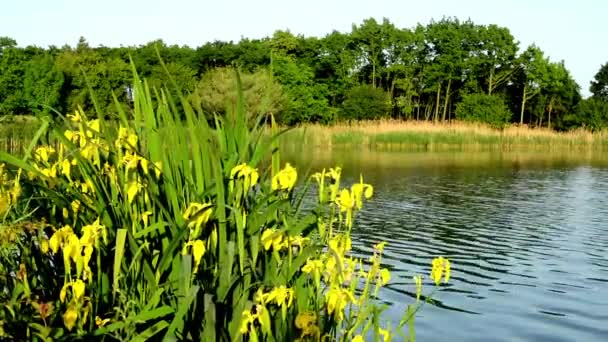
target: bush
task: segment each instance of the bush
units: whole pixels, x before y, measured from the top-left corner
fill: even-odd
[[[597,131],[608,128],[608,102],[602,100],[598,98],[592,97],[593,98],[586,99],[582,101],[576,106],[574,115],[566,115],[564,120],[567,127],[584,127],[593,131]]]
[[[512,119],[512,114],[502,99],[497,96],[479,93],[475,94],[470,94],[463,96],[462,100],[456,107],[456,116],[459,120],[486,123],[495,128],[502,128]]]
[[[366,84],[353,87],[348,92],[345,100],[342,105],[341,119],[350,120],[373,120],[389,115],[391,108],[391,102],[388,94],[381,89]]]
[[[227,67],[213,69],[204,74],[191,97],[196,107],[200,105],[207,115],[220,114],[225,114],[228,109],[233,110],[237,103],[236,72],[233,68]],[[282,86],[272,79],[272,75],[266,70],[261,69],[251,73],[241,73],[241,78],[245,109],[249,120],[271,113],[276,114],[283,110],[286,101],[283,95]]]

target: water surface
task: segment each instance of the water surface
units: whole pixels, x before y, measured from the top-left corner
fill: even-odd
[[[346,181],[355,181],[360,173],[375,187],[375,197],[358,216],[353,235],[356,254],[369,255],[373,244],[381,240],[388,240],[384,261],[392,270],[393,278],[388,288],[381,292],[381,299],[390,305],[386,314],[395,326],[407,305],[415,300],[415,287],[411,278],[418,273],[428,275],[432,258],[440,254],[452,259],[452,280],[435,293],[436,305],[426,304],[416,320],[417,336],[420,341],[608,341],[608,156],[595,152],[539,152],[533,153],[511,152],[385,152],[350,149],[288,153],[288,160],[298,165],[299,170],[311,170],[338,165],[343,167]],[[426,276],[425,291],[434,288]]]

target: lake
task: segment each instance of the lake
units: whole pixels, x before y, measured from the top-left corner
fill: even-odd
[[[353,234],[354,253],[368,256],[373,244],[381,240],[387,240],[384,262],[392,271],[392,282],[380,295],[380,299],[389,305],[385,315],[395,327],[409,303],[415,302],[415,289],[412,276],[419,273],[425,276],[424,294],[435,289],[429,279],[430,263],[433,256],[444,255],[452,260],[452,279],[433,294],[436,304],[426,304],[416,318],[417,338],[421,341],[608,341],[608,199],[608,155],[598,152],[414,152],[328,149],[311,151],[287,151],[287,160],[297,165],[299,170],[316,171],[323,167],[342,166],[344,182],[354,182],[362,172],[365,182],[374,185],[375,195],[358,215]]]

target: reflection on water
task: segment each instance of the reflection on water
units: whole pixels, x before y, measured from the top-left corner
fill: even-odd
[[[358,226],[354,229],[355,251],[363,255],[370,254],[372,245],[380,240],[388,240],[384,261],[393,273],[391,285],[381,293],[381,299],[390,305],[386,315],[395,325],[409,303],[416,299],[412,276],[418,273],[429,274],[430,260],[437,255],[447,255],[453,262],[453,280],[434,295],[438,303],[425,306],[417,320],[418,338],[422,341],[432,340],[493,341],[502,340],[595,341],[608,339],[608,229],[608,157],[592,153],[464,153],[388,152],[333,150],[294,154],[287,158],[301,169],[316,169],[337,165],[343,166],[347,181],[354,181],[360,173],[375,186],[375,197],[358,217]],[[426,291],[434,286],[426,281]]]

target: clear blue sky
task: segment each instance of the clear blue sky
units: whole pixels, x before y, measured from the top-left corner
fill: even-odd
[[[334,30],[348,32],[353,23],[361,23],[364,18],[374,17],[378,19],[385,17],[399,27],[412,27],[419,23],[427,24],[431,18],[439,19],[444,16],[455,16],[463,20],[469,18],[479,24],[495,24],[508,27],[523,49],[532,43],[537,43],[553,61],[563,60],[579,84],[584,95],[588,94],[589,83],[602,64],[608,62],[608,0],[505,0],[501,1],[479,0],[367,0],[310,0],[306,1],[270,0],[241,0],[235,1],[181,0],[6,0],[0,12],[0,35],[15,38],[21,46],[33,44],[39,46],[75,44],[82,35],[94,46],[140,45],[159,37],[169,44],[185,44],[195,47],[216,39],[238,41],[241,37],[258,38],[270,35],[277,29],[287,29],[296,34],[322,36]]]

